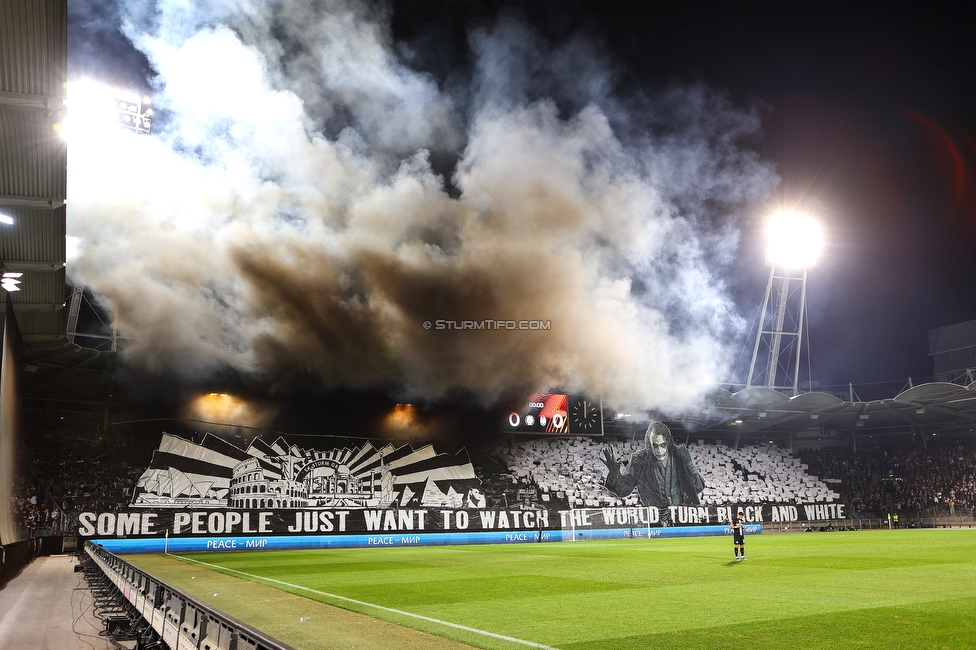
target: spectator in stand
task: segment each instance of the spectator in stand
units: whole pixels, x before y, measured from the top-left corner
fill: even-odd
[[[938,511],[960,514],[971,514],[976,503],[976,444],[968,440],[962,443],[956,442],[924,448],[898,448],[866,450],[855,453],[846,447],[834,447],[803,451],[801,457],[810,467],[810,472],[822,477],[838,478],[842,480],[841,496],[862,513],[911,512],[917,515],[932,514]]]

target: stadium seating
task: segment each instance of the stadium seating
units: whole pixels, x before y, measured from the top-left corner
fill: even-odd
[[[800,455],[822,477],[840,484],[845,500],[852,505],[855,512],[883,517],[887,512],[931,516],[941,513],[952,515],[973,516],[976,505],[976,445],[971,441],[949,441],[939,444],[875,447],[857,450],[844,446],[805,450]]]

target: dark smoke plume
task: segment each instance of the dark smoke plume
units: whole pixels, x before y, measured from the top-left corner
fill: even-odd
[[[385,13],[351,2],[281,2],[264,5],[242,1],[199,4],[166,1],[122,5],[123,31],[153,65],[158,127],[151,137],[93,132],[72,144],[69,228],[79,247],[70,273],[96,290],[124,334],[134,338],[127,351],[131,363],[192,379],[227,366],[266,377],[280,391],[295,386],[390,388],[409,397],[439,399],[461,390],[488,403],[528,391],[555,387],[672,408],[687,406],[728,371],[731,342],[743,327],[721,279],[738,246],[737,215],[764,199],[776,181],[775,172],[745,147],[760,128],[758,115],[701,86],[675,87],[652,94],[620,91],[597,46],[585,41],[554,48],[512,17],[471,33],[473,65],[464,88],[446,86],[406,65],[390,35]],[[539,321],[545,329],[437,329],[438,321]],[[457,157],[450,177],[437,173],[431,159],[446,153]]]

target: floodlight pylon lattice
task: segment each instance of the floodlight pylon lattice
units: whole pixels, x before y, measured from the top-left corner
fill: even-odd
[[[807,268],[789,268],[772,265],[762,306],[747,383],[747,387],[762,385],[775,390],[785,391],[795,396],[799,393],[799,371],[804,328],[806,324],[806,292]]]

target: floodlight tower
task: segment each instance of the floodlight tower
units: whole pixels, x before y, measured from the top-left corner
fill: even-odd
[[[123,90],[106,87],[90,79],[80,79],[71,83],[68,88],[68,99],[65,104],[69,107],[66,123],[58,125],[63,137],[70,142],[83,133],[89,138],[94,134],[102,136],[120,128],[142,135],[150,135],[152,126],[153,112],[150,97],[142,97]],[[88,338],[109,340],[112,352],[117,351],[120,336],[113,320],[111,335],[79,333],[77,328],[85,286],[79,283],[75,285],[70,299],[66,327],[66,334],[69,342],[73,343],[78,335]]]
[[[794,395],[798,395],[799,365],[804,326],[806,322],[806,292],[807,270],[816,262],[823,245],[822,234],[818,223],[810,217],[792,212],[781,212],[774,215],[767,225],[766,261],[770,266],[770,273],[764,298],[746,387],[764,385],[772,389],[787,391]],[[761,360],[757,371],[757,359]]]

